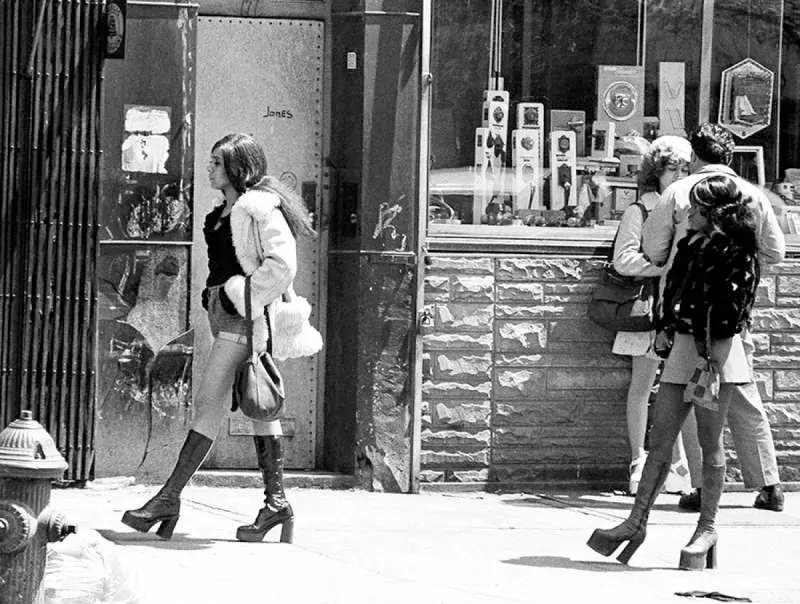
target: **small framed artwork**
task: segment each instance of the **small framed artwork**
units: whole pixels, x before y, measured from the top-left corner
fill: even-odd
[[[762,146],[749,146],[737,145],[734,148],[731,166],[739,176],[762,187],[766,186],[765,169],[764,151]]]

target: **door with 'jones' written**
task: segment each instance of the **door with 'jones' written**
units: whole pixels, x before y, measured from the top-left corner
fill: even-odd
[[[319,215],[321,179],[324,23],[315,20],[200,17],[197,34],[196,126],[195,153],[195,252],[192,271],[193,321],[196,328],[195,375],[200,377],[212,340],[199,300],[207,275],[207,256],[202,233],[203,219],[219,196],[208,184],[206,167],[213,143],[228,133],[247,132],[265,147],[269,174],[279,178],[303,197],[309,210]],[[314,468],[320,360],[318,356],[280,362],[287,389],[287,409],[283,426],[286,437],[286,467],[291,468]],[[205,468],[256,468],[250,421],[237,411],[225,421]],[[320,242],[303,237],[298,243],[298,271],[294,288],[312,304],[312,321],[319,329],[320,269]],[[195,390],[201,381],[195,379]]]

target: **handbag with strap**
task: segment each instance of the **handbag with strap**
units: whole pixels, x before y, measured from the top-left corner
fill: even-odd
[[[608,258],[601,272],[598,286],[594,290],[588,309],[588,316],[595,323],[614,332],[621,331],[639,332],[650,331],[653,327],[653,305],[655,290],[655,280],[651,278],[639,278],[620,275],[613,267],[613,254],[618,232],[614,238]],[[643,215],[643,222],[647,217],[647,211],[643,204],[636,202]]]
[[[284,382],[272,356],[272,331],[269,313],[265,313],[268,335],[267,349],[259,353],[254,351],[253,342],[253,327],[251,293],[251,281],[249,275],[245,281],[245,300],[246,320],[249,328],[247,332],[248,356],[238,367],[234,379],[232,395],[232,410],[240,409],[245,416],[258,421],[269,421],[277,419],[282,413],[285,400]]]
[[[711,337],[711,306],[707,312],[705,343],[705,356],[696,366],[684,390],[683,399],[685,403],[691,403],[715,412],[719,411],[720,372],[718,362],[711,359],[712,342]]]

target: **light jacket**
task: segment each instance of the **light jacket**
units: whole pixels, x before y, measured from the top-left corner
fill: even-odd
[[[722,174],[732,177],[744,194],[753,200],[750,207],[754,211],[757,227],[757,238],[759,246],[759,261],[762,267],[781,262],[785,256],[785,242],[783,233],[768,199],[755,185],[741,178],[728,166],[716,164],[708,164],[686,177],[675,181],[663,192],[661,199],[650,214],[643,227],[643,251],[654,264],[664,264],[664,274],[669,272],[677,250],[678,244],[688,231],[688,221],[689,195],[693,186],[706,177],[716,174]],[[662,278],[660,282],[659,298],[663,300],[663,291],[667,281]]]
[[[245,274],[251,277],[251,293],[252,313],[254,318],[263,316],[265,307],[270,306],[270,318],[274,317],[274,302],[290,287],[297,270],[297,256],[295,239],[280,209],[280,198],[274,193],[252,189],[241,195],[235,203],[230,214],[232,238],[236,256]],[[236,275],[225,281],[224,290],[240,315],[245,317],[245,276]]]
[[[664,268],[651,262],[642,251],[642,236],[644,221],[643,213],[638,208],[631,205],[624,212],[617,231],[613,255],[613,267],[621,275],[637,277],[658,277],[664,272]],[[648,192],[643,195],[640,200],[648,212],[652,211],[660,199],[657,192]]]
[[[696,183],[711,175],[722,174],[732,177],[744,194],[753,200],[751,207],[755,214],[758,227],[759,260],[762,265],[774,264],[783,261],[785,254],[785,245],[783,233],[768,199],[755,185],[739,177],[729,166],[712,164],[708,164],[690,175],[671,184],[663,193],[661,199],[652,211],[644,226],[643,235],[643,251],[654,264],[665,264],[665,271],[669,270],[680,240],[686,235],[688,224],[689,193]]]

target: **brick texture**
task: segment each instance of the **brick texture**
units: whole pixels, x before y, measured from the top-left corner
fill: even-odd
[[[425,279],[425,304],[434,320],[423,337],[424,354],[422,464],[420,479],[424,482],[580,482],[622,486],[627,480],[628,450],[624,401],[630,377],[630,359],[611,354],[613,335],[591,323],[585,315],[601,263],[595,258],[468,257],[432,253]],[[782,480],[799,480],[800,474],[800,259],[791,259],[763,273],[754,315],[755,375],[773,430]],[[729,480],[742,479],[729,433],[726,437]]]

